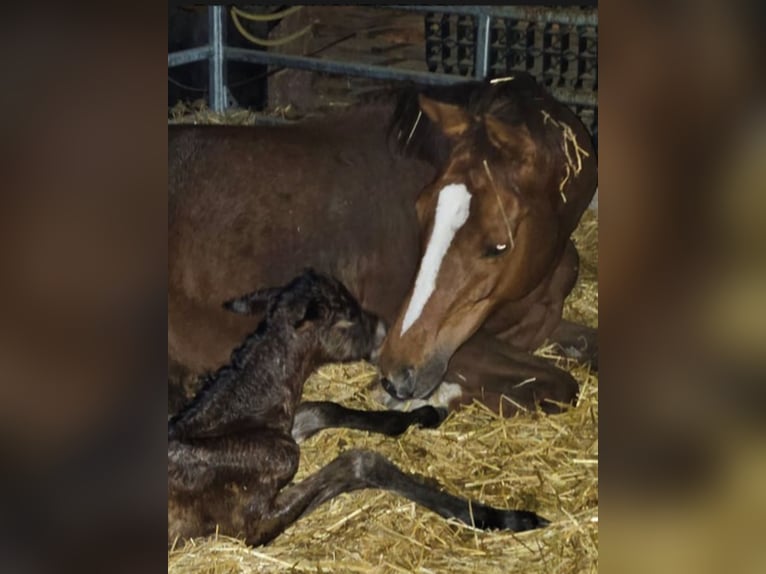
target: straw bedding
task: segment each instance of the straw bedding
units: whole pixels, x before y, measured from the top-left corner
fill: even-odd
[[[564,573],[596,572],[598,563],[598,377],[586,368],[561,359],[559,364],[571,370],[582,387],[578,405],[558,416],[532,414],[504,420],[477,403],[450,415],[438,430],[413,428],[397,439],[350,430],[326,430],[303,443],[297,481],[314,472],[348,448],[368,448],[384,454],[403,469],[439,482],[447,491],[504,508],[523,508],[536,511],[553,522],[547,529],[519,534],[481,531],[443,518],[393,494],[376,491],[361,491],[342,495],[295,524],[268,546],[251,549],[238,540],[222,536],[193,540],[168,552],[168,571],[174,574],[208,573],[215,574],[288,571],[301,572],[397,572],[472,573],[541,572]],[[365,363],[326,366],[312,376],[305,386],[306,399],[331,399],[353,408],[381,409],[370,397],[369,386],[375,382],[375,371]],[[597,327],[597,217],[588,211],[574,235],[581,254],[581,276],[565,307],[565,317]],[[551,354],[550,348],[542,348],[537,354]]]

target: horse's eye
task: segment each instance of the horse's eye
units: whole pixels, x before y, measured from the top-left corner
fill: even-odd
[[[508,244],[505,243],[501,244],[497,244],[489,247],[485,250],[484,257],[496,257],[506,252],[508,248]]]

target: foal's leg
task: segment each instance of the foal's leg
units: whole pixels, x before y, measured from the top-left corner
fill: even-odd
[[[289,436],[277,431],[261,429],[256,431],[217,437],[182,440],[168,439],[168,475],[169,485],[179,492],[198,492],[222,482],[241,483],[245,484],[257,477],[267,477],[275,481],[276,488],[280,488],[289,482],[297,471],[300,454],[299,446]]]
[[[168,544],[179,538],[184,539],[213,534],[218,526],[223,534],[233,536],[243,534],[268,512],[275,497],[284,486],[290,482],[298,468],[300,453],[299,448],[288,434],[262,429],[257,432],[188,441],[168,440]]]
[[[298,443],[326,428],[348,428],[367,431],[392,436],[398,436],[407,430],[410,426],[417,424],[426,428],[437,428],[446,417],[447,410],[426,406],[407,412],[393,410],[383,411],[364,411],[347,408],[333,402],[303,402],[297,409],[292,429],[292,436]]]
[[[247,542],[253,545],[259,545],[270,541],[301,517],[307,514],[323,503],[343,493],[366,488],[374,488],[394,492],[427,508],[446,518],[453,518],[482,529],[503,529],[515,531],[523,531],[546,526],[550,522],[532,512],[515,510],[502,510],[454,496],[427,485],[410,475],[404,473],[383,456],[370,451],[352,450],[341,455],[309,478],[280,492],[274,501],[270,511],[257,523],[253,523],[248,531]]]

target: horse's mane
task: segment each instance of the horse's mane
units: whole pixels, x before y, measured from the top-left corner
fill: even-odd
[[[356,102],[338,113],[344,115],[381,107],[385,108],[384,117],[388,116],[387,139],[393,153],[425,160],[434,165],[443,165],[452,151],[453,143],[421,111],[418,99],[420,94],[435,100],[459,106],[468,114],[475,117],[490,115],[507,125],[516,126],[525,125],[535,141],[546,141],[548,149],[560,149],[561,132],[551,123],[546,124],[543,111],[551,112],[562,106],[529,74],[522,72],[514,72],[512,78],[497,80],[469,80],[449,85],[425,86],[409,82],[392,84],[370,90],[358,97]],[[480,125],[472,136],[472,145],[481,147],[488,156],[495,153]]]
[[[492,115],[504,123],[515,126],[525,123],[533,136],[546,137],[546,130],[543,123],[543,117],[538,111],[542,106],[550,103],[551,98],[530,74],[516,73],[512,81],[498,82],[471,80],[450,85],[436,86],[425,86],[409,83],[368,92],[358,101],[360,106],[384,103],[393,103],[393,110],[388,127],[388,138],[397,152],[409,157],[419,157],[437,165],[445,161],[451,150],[451,143],[420,109],[418,96],[422,94],[432,99],[460,106],[471,116]]]

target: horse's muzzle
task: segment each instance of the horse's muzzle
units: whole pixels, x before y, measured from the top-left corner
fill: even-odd
[[[386,392],[394,398],[398,400],[408,400],[413,398],[415,385],[414,370],[411,368],[406,368],[398,372],[393,381],[387,377],[381,378],[381,384]]]

